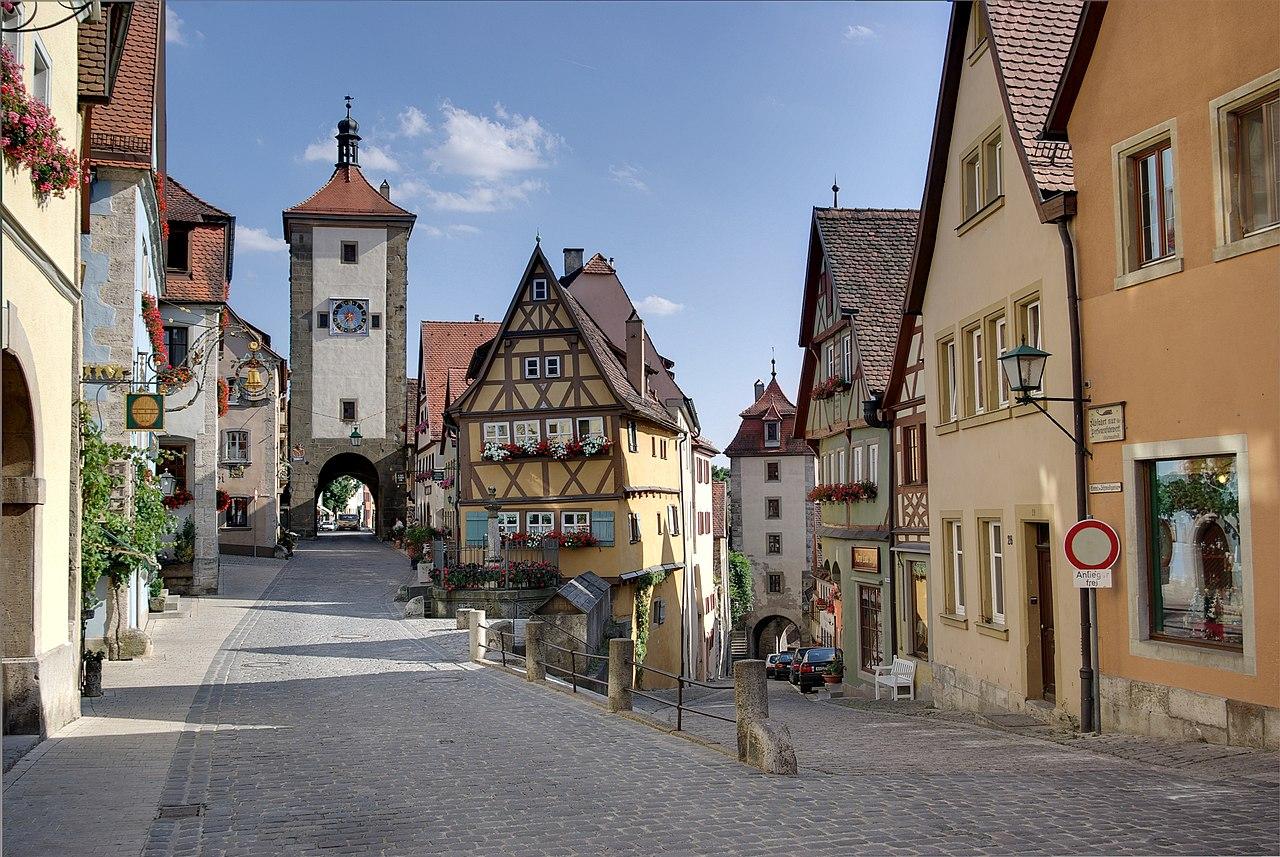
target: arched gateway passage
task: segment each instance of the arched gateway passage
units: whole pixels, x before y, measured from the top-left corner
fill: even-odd
[[[312,507],[313,511],[320,502],[326,488],[335,481],[343,477],[351,477],[368,488],[376,504],[382,498],[379,473],[375,465],[366,457],[358,453],[346,452],[334,455],[319,470]],[[377,530],[376,515],[372,520],[365,523]]]
[[[748,625],[748,636],[751,646],[751,655],[762,658],[769,654],[807,643],[808,639],[798,619],[783,615],[774,614],[763,616]]]

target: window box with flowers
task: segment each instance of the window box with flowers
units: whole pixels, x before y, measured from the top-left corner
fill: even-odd
[[[166,508],[172,511],[183,507],[191,503],[194,498],[191,492],[183,488],[175,489],[173,494],[165,497],[163,503]]]
[[[877,483],[869,481],[851,483],[842,483],[818,485],[808,493],[807,498],[810,502],[839,503],[870,502],[876,499],[878,492]]]
[[[504,443],[492,441],[486,443],[481,456],[483,460],[494,461],[505,461],[516,458],[550,458],[556,460],[564,460],[577,457],[589,457],[606,454],[612,449],[612,440],[598,435],[590,435],[580,440],[561,441],[557,439],[528,440],[522,443]]]
[[[849,381],[837,376],[833,376],[815,386],[812,391],[812,398],[816,400],[823,400],[831,398],[837,394],[844,392],[850,389],[852,385]]]
[[[62,135],[47,105],[27,92],[23,82],[22,67],[13,56],[8,45],[0,45],[0,144],[7,165],[14,169],[24,164],[29,171],[35,194],[43,201],[51,194],[61,198],[67,190],[76,187],[85,171],[75,151],[65,145]]]
[[[551,563],[532,561],[528,562],[507,562],[494,565],[482,565],[471,563],[430,570],[432,585],[446,591],[494,589],[548,589],[558,587],[561,581],[559,568]]]

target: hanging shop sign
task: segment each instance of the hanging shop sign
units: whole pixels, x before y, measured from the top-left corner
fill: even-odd
[[[126,431],[150,431],[154,432],[163,431],[164,427],[164,396],[156,393],[128,393],[125,397]]]
[[[1087,424],[1088,438],[1090,443],[1121,441],[1125,440],[1125,404],[1120,402],[1088,407],[1087,416]]]
[[[119,382],[127,380],[130,374],[130,368],[117,364],[85,364],[82,368],[82,380],[86,382]]]
[[[252,340],[248,345],[249,353],[235,367],[235,384],[241,400],[255,402],[265,399],[269,396],[271,388],[272,370],[259,354],[260,344]]]

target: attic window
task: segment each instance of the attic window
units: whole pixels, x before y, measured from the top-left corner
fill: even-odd
[[[764,423],[765,429],[765,447],[780,447],[780,423],[775,420],[771,420]]]
[[[548,297],[548,287],[546,279],[535,279],[532,283],[532,300],[537,301],[545,301]]]
[[[981,8],[982,4],[975,2],[971,8],[971,33],[970,54],[975,53],[985,46],[988,38],[988,33],[986,25],[986,19]]]
[[[170,232],[167,240],[166,251],[166,268],[170,270],[186,272],[190,270],[189,252],[190,238],[190,229],[171,225]]]

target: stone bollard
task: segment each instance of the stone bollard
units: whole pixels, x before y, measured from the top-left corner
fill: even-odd
[[[614,712],[632,710],[632,689],[634,685],[634,640],[627,638],[618,638],[609,640],[608,681],[608,695],[609,711]]]
[[[457,629],[467,629],[470,627],[469,618],[469,614],[472,612],[470,608],[459,608],[456,612],[456,625]]]
[[[797,775],[798,769],[794,748],[787,727],[776,728],[768,723],[768,684],[763,660],[744,660],[734,663],[735,701],[739,760],[770,774]]]
[[[545,681],[546,671],[544,664],[546,661],[543,637],[544,624],[536,620],[529,620],[525,627],[525,652],[526,680],[531,681]]]
[[[468,613],[469,627],[470,659],[474,662],[480,662],[483,658],[482,645],[485,641],[485,630],[482,626],[486,623],[486,611],[472,609]]]

